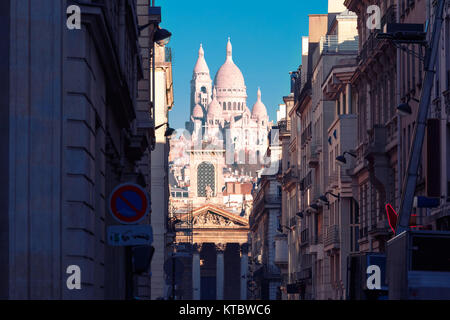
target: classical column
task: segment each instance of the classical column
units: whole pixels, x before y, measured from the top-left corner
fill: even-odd
[[[201,278],[200,271],[200,253],[201,245],[196,244],[193,246],[192,267],[192,299],[195,300],[200,300],[201,295],[200,276]]]
[[[216,300],[223,300],[224,296],[224,253],[226,245],[224,244],[216,244],[216,255],[217,259],[216,266]]]
[[[241,261],[240,259],[241,265],[241,269],[240,276],[241,274],[240,287],[240,299],[243,300],[247,300],[247,284],[248,264],[248,244],[242,244],[241,247]]]

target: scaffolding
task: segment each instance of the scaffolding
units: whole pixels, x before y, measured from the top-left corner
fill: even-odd
[[[170,218],[171,224],[170,228],[172,233],[174,234],[174,238],[173,243],[176,247],[177,251],[185,251],[182,249],[186,248],[187,249],[191,247],[193,243],[193,205],[192,201],[187,201],[184,205],[177,208],[173,205],[172,206],[171,214]]]

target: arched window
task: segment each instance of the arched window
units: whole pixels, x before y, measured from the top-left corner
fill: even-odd
[[[226,108],[226,103],[224,102],[220,104],[224,105],[223,106],[223,109],[225,112]]]
[[[236,102],[234,102],[233,105],[233,110],[236,110]]]
[[[201,92],[203,93],[207,93],[206,87],[202,86],[204,87],[201,87]]]
[[[207,197],[207,191],[210,187],[212,191],[212,196],[215,196],[215,169],[213,164],[208,162],[203,162],[198,166],[197,171],[197,193],[199,197]]]
[[[231,102],[228,102],[228,110],[231,110]]]

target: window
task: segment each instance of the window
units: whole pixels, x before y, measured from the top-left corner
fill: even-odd
[[[343,94],[343,103],[342,110],[342,114],[346,114],[347,113],[346,108],[347,108],[346,104],[347,100],[347,96],[344,92]]]
[[[358,244],[359,236],[359,210],[358,203],[354,200],[353,199],[350,203],[350,251],[353,252],[358,252],[359,250],[359,242]]]
[[[231,110],[231,102],[228,102],[228,110]]]
[[[197,192],[199,197],[206,197],[207,195],[207,189],[211,188],[213,193],[213,197],[215,194],[215,168],[213,164],[208,162],[203,162],[198,166],[197,171]]]

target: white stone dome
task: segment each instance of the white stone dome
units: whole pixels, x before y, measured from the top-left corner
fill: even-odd
[[[222,109],[220,104],[217,99],[216,89],[214,87],[213,94],[213,98],[211,103],[209,104],[208,109],[207,117],[210,118],[220,118],[222,114]]]
[[[209,74],[210,72],[205,59],[204,56],[204,51],[201,43],[200,45],[199,54],[197,62],[194,68],[194,73],[197,74]]]
[[[235,64],[232,59],[232,46],[229,38],[227,46],[227,57],[225,63],[221,67],[217,73],[215,79],[215,86],[220,89],[240,89],[245,90],[245,83],[243,75],[239,68]]]
[[[194,107],[193,112],[193,117],[196,118],[202,118],[204,117],[204,113],[202,107],[198,104]]]
[[[252,111],[252,117],[259,120],[267,117],[268,116],[266,107],[263,103],[261,99],[261,91],[258,87],[257,100],[257,101],[254,105]]]

